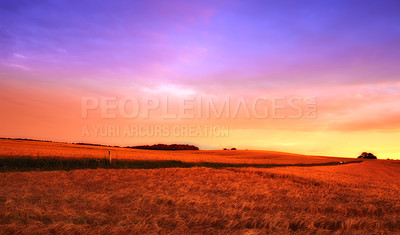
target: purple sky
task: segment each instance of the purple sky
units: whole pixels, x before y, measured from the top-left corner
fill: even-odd
[[[281,85],[289,86],[393,81],[398,79],[400,52],[400,3],[396,1],[281,1],[215,1],[199,1],[195,3],[187,1],[107,1],[41,1],[41,3],[29,1],[1,1],[0,6],[0,56],[3,74],[11,73],[16,67],[31,69],[48,75],[65,74],[76,80],[88,76],[97,76],[107,80],[126,80],[141,84],[148,85],[162,81],[188,85],[203,89],[216,86],[273,87]]]

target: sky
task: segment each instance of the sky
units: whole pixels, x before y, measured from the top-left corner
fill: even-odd
[[[0,2],[0,136],[72,142],[84,142],[126,146],[130,145],[164,143],[190,143],[205,149],[220,149],[224,147],[236,147],[240,149],[264,149],[320,155],[355,157],[364,151],[372,152],[382,158],[400,158],[400,43],[400,1],[244,1],[226,0],[204,1],[166,1],[160,0],[138,1],[13,1],[5,0]],[[220,107],[229,98],[228,114],[207,116],[206,104],[199,101],[213,99],[215,107]],[[227,128],[230,133],[214,133],[207,135],[200,131],[187,134],[184,130],[202,127],[212,129]],[[139,108],[138,117],[128,118],[120,111],[121,103],[134,109],[135,105]],[[194,117],[181,115],[182,100],[186,100]],[[146,134],[125,134],[125,128],[154,130]],[[110,118],[103,116],[107,101],[118,108],[109,110],[114,116]],[[178,117],[166,118],[164,107]],[[267,108],[269,113],[268,117],[260,117],[259,112]],[[306,114],[310,105],[315,109],[310,118]],[[289,116],[300,109],[303,115]],[[256,106],[255,111],[249,112],[246,107]],[[153,132],[157,128],[163,129],[165,133]],[[273,115],[277,109],[282,115]],[[120,129],[120,133],[114,133],[113,129]],[[169,98],[167,103],[158,102]]]

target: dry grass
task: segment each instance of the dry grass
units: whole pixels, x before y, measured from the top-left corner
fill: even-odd
[[[237,150],[235,151],[208,150],[192,151],[188,150],[180,151],[167,151],[145,150],[111,147],[80,145],[46,142],[18,140],[0,139],[0,156],[8,156],[20,157],[31,156],[35,158],[40,157],[54,157],[77,158],[103,158],[108,156],[108,151],[111,151],[112,158],[124,160],[126,159],[141,160],[177,160],[187,162],[214,162],[237,163],[262,164],[301,164],[320,163],[336,161],[349,160],[345,158],[336,158],[320,156],[309,156],[298,154],[286,153],[271,151]]]
[[[400,233],[400,164],[394,161],[369,160],[358,164],[312,167],[293,167],[266,169],[252,168],[229,168],[225,169],[193,168],[151,169],[153,170],[110,169],[39,172],[16,172],[0,173],[0,233],[44,234],[49,233],[170,233],[237,233],[241,234],[276,233],[324,233],[353,234]]]

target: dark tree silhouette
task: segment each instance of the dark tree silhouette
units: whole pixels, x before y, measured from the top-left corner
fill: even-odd
[[[138,146],[126,147],[128,148],[139,149],[158,150],[199,150],[199,148],[193,145],[181,144],[173,144],[169,145],[165,144],[158,144],[154,145],[148,145]]]
[[[357,158],[362,159],[377,159],[377,158],[374,154],[366,152],[364,152]]]

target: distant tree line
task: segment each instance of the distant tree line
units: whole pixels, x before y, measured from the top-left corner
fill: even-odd
[[[169,145],[165,144],[157,144],[153,145],[148,145],[136,146],[126,147],[128,148],[139,149],[158,150],[199,150],[199,148],[193,145],[183,144],[173,144]]]
[[[357,158],[362,159],[377,159],[377,158],[374,154],[366,152],[364,152]]]

